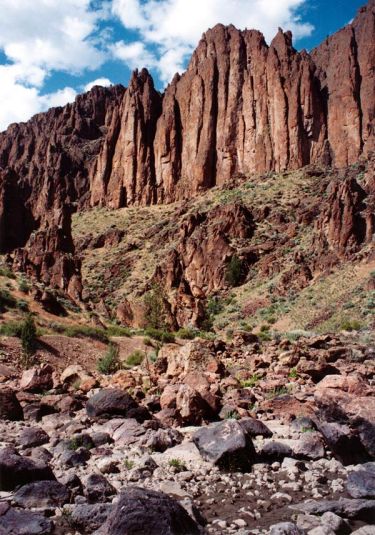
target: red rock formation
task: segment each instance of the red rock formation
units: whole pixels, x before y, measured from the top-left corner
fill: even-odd
[[[361,155],[368,156],[374,148],[375,88],[375,0],[370,0],[352,23],[328,39],[310,55],[293,49],[291,34],[280,30],[269,47],[259,32],[218,25],[204,34],[184,75],[176,75],[163,96],[157,92],[147,71],[135,72],[127,91],[121,85],[106,89],[97,87],[71,104],[34,117],[28,123],[10,126],[0,137],[0,248],[7,253],[24,246],[24,253],[17,253],[18,265],[41,278],[65,289],[69,283],[69,278],[79,267],[75,261],[67,266],[67,254],[74,254],[73,244],[68,236],[70,212],[93,205],[120,206],[168,202],[190,197],[202,190],[226,183],[235,175],[295,169],[310,163],[321,163],[345,166],[356,162]],[[337,242],[332,229],[328,234],[342,247],[347,241],[343,233]],[[349,200],[350,193],[336,191],[336,198]],[[370,240],[372,216],[370,212],[367,216],[368,239]],[[54,261],[42,259],[39,252],[56,256]],[[64,204],[71,208],[66,213],[62,212]],[[219,283],[215,274],[212,289]],[[53,273],[48,273],[52,261]]]
[[[107,127],[124,91],[121,85],[110,89],[95,87],[88,93],[77,98],[74,104],[69,104],[63,108],[55,108],[46,113],[37,115],[27,123],[11,125],[5,133],[0,134],[0,248],[2,252],[11,252],[18,248],[15,261],[17,268],[25,270],[30,274],[47,283],[67,291],[76,298],[80,295],[79,263],[74,257],[74,247],[71,235],[71,211],[87,206],[89,201],[90,177],[105,136]]]
[[[205,313],[204,308],[205,298],[226,286],[226,269],[229,261],[233,255],[237,253],[242,239],[245,243],[252,235],[254,227],[252,215],[246,207],[238,204],[234,205],[219,206],[206,213],[200,213],[189,215],[179,229],[178,243],[155,273],[155,280],[163,286],[169,298],[172,315],[178,325],[196,324],[204,318]],[[242,263],[246,264],[249,259],[245,256]]]

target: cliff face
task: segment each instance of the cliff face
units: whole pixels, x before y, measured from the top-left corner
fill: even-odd
[[[204,34],[184,75],[175,77],[162,96],[157,92],[148,71],[135,72],[127,90],[120,85],[106,89],[97,87],[71,104],[36,116],[26,124],[12,125],[0,136],[0,248],[4,253],[24,248],[19,265],[46,282],[50,277],[46,274],[44,254],[59,251],[63,256],[65,269],[56,268],[55,284],[67,290],[70,274],[77,271],[77,265],[65,255],[74,255],[74,246],[70,236],[70,212],[97,205],[113,207],[170,202],[183,199],[216,185],[223,185],[234,176],[296,169],[309,164],[321,164],[342,167],[356,162],[361,155],[367,156],[374,150],[375,110],[375,0],[370,0],[352,23],[328,39],[310,54],[293,49],[291,33],[280,31],[268,47],[261,33],[218,25]],[[43,233],[41,251],[36,256],[34,232]]]

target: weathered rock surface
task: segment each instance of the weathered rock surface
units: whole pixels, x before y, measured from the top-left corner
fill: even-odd
[[[110,514],[106,528],[108,535],[130,535],[134,533],[142,533],[145,535],[158,535],[162,533],[166,535],[192,535],[199,534],[199,528],[195,522],[178,502],[165,494],[136,487],[128,487],[120,496],[119,500],[114,509]]]
[[[139,406],[135,400],[126,392],[118,389],[104,389],[99,392],[90,398],[86,406],[86,410],[88,415],[93,418],[111,418],[123,416],[129,418],[134,418],[138,421],[142,422],[145,420],[150,418],[148,411],[143,407]]]
[[[55,477],[50,467],[39,461],[39,462],[25,457],[18,454],[17,450],[10,448],[5,448],[0,451],[0,490],[12,490],[19,485],[24,485],[35,481],[48,480],[54,480]]]
[[[13,420],[23,420],[23,411],[21,406],[16,396],[16,394],[11,388],[7,387],[0,387],[0,419]]]

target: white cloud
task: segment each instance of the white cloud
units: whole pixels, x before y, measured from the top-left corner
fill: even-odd
[[[51,106],[62,105],[74,99],[76,93],[74,89],[68,87],[47,95],[41,95],[41,91],[46,80],[52,71],[64,71],[76,75],[87,69],[97,69],[107,57],[103,49],[103,44],[95,33],[99,22],[105,15],[105,7],[108,15],[108,4],[104,2],[101,9],[94,9],[90,0],[0,0],[0,49],[5,55],[7,63],[0,66],[0,129],[4,129],[10,122],[26,120],[32,115]]]
[[[86,92],[91,90],[94,86],[108,87],[114,84],[107,78],[99,78],[87,83],[84,87],[84,89]]]
[[[157,59],[152,52],[148,51],[144,43],[140,41],[136,41],[132,43],[127,44],[122,41],[118,41],[120,42],[115,43],[111,48],[114,57],[123,61],[132,69],[145,67],[150,68],[157,66]]]
[[[75,90],[69,87],[44,95],[40,95],[38,87],[27,86],[22,83],[24,73],[20,73],[18,66],[10,65],[0,65],[0,131],[5,130],[10,123],[24,121],[28,120],[34,114],[54,106],[60,106],[65,104],[74,100],[76,94]]]
[[[112,11],[121,21],[125,28],[138,31],[141,36],[143,42],[157,47],[157,67],[164,82],[170,81],[174,70],[181,71],[187,58],[196,46],[203,32],[217,23],[233,24],[239,28],[253,28],[261,30],[269,42],[276,33],[279,26],[292,30],[296,39],[310,34],[313,28],[310,24],[301,22],[296,13],[296,9],[302,6],[307,0],[148,0],[112,0]],[[128,58],[114,54],[128,63]],[[137,63],[143,59],[140,53],[137,57]],[[148,51],[144,46],[145,57]],[[129,66],[134,66],[129,62]]]

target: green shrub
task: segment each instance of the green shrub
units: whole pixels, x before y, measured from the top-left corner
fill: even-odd
[[[192,340],[197,336],[198,332],[196,329],[188,328],[181,328],[175,333],[178,338],[189,340]]]
[[[171,343],[175,342],[175,336],[173,333],[158,329],[152,328],[153,327],[149,327],[145,329],[145,335],[163,343]]]
[[[241,260],[235,255],[234,255],[227,266],[225,275],[226,281],[230,286],[238,286],[240,283],[242,278],[243,264]]]
[[[89,326],[81,325],[65,326],[57,324],[54,324],[53,327],[54,330],[69,337],[85,337],[95,339],[107,343],[109,342],[107,331],[101,328]]]
[[[18,300],[17,303],[17,308],[22,311],[24,312],[28,312],[29,311],[29,307],[28,303],[24,300]]]
[[[22,324],[20,335],[21,343],[24,354],[29,356],[34,354],[36,349],[37,343],[37,331],[33,316],[29,313],[26,318]]]
[[[260,378],[257,374],[254,374],[253,376],[246,380],[241,381],[241,386],[244,388],[249,388],[253,387],[259,382]]]
[[[292,368],[289,373],[288,376],[290,379],[294,379],[298,378],[298,373],[296,368]]]
[[[215,316],[219,314],[219,313],[223,311],[223,305],[219,297],[215,296],[211,296],[213,297],[209,297],[207,302],[206,309],[208,315],[211,316]]]
[[[123,463],[124,467],[128,470],[130,470],[135,466],[135,462],[132,460],[126,458]]]
[[[88,450],[92,449],[94,446],[94,444],[90,436],[84,435],[78,435],[72,437],[68,444],[68,449],[74,451],[82,447]]]
[[[185,471],[186,469],[186,467],[184,463],[180,459],[174,458],[169,461],[169,466],[174,468],[179,472]]]
[[[0,335],[5,336],[16,337],[20,337],[23,324],[21,321],[13,321],[0,325]]]
[[[128,356],[125,362],[128,367],[133,367],[141,364],[144,358],[144,354],[141,350],[136,350]]]
[[[144,316],[146,325],[151,328],[164,330],[167,325],[167,318],[166,299],[164,293],[162,289],[159,285],[154,285],[151,290],[144,297],[145,314]]]
[[[110,344],[106,353],[103,357],[98,360],[97,365],[97,370],[101,373],[105,375],[110,375],[114,373],[120,369],[121,365],[119,359],[119,350],[118,346],[114,344]]]
[[[0,312],[4,312],[8,309],[16,308],[17,304],[17,300],[12,296],[8,290],[4,289],[0,289]]]
[[[8,278],[15,279],[15,275],[11,269],[6,265],[1,265],[0,268],[0,276],[2,276]]]
[[[131,329],[127,327],[116,325],[109,325],[107,329],[107,335],[111,337],[131,337],[132,335]]]
[[[361,330],[362,326],[360,322],[356,320],[346,320],[341,323],[340,328],[341,330],[350,331],[357,331]]]
[[[26,280],[25,279],[21,279],[19,283],[19,291],[26,294],[30,291],[30,287]]]

